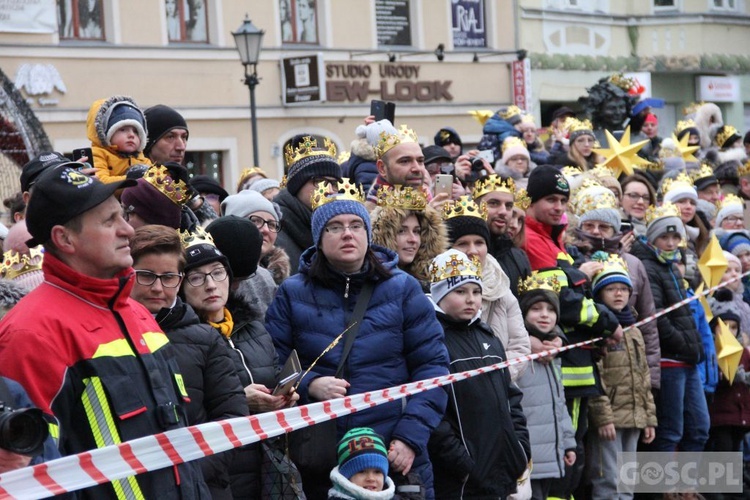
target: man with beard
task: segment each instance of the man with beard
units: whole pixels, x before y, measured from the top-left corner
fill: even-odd
[[[511,291],[518,299],[518,283],[523,280],[531,274],[531,266],[525,252],[514,245],[513,241],[507,234],[508,222],[514,207],[514,195],[516,188],[513,180],[493,174],[476,182],[473,191],[473,197],[478,204],[485,202],[488,210],[487,224],[490,232],[490,253],[499,263],[510,280]]]

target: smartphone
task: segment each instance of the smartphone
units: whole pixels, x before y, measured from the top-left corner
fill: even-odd
[[[385,107],[385,119],[390,120],[391,124],[395,125],[395,110],[396,104],[393,102],[386,102]]]
[[[622,220],[621,223],[621,228],[620,233],[625,234],[631,231],[633,231],[634,228],[632,223],[628,220]]]
[[[435,187],[435,194],[436,196],[441,193],[447,193],[449,198],[451,197],[452,193],[453,176],[448,174],[439,174],[436,176]]]
[[[393,125],[395,118],[395,103],[378,100],[371,100],[370,115],[373,115],[375,117],[375,121],[379,121],[383,119],[388,119]]]
[[[84,157],[87,157],[86,163],[82,163],[80,168],[90,168],[93,164],[93,153],[91,148],[78,148],[73,150],[73,160],[77,162],[79,160]]]
[[[476,158],[481,158],[485,160],[492,166],[494,162],[494,154],[492,150],[480,150],[476,156]]]

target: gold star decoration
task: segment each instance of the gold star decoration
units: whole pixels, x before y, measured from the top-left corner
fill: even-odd
[[[681,140],[678,140],[674,134],[672,134],[672,139],[678,151],[682,157],[685,162],[699,162],[699,160],[692,154],[700,148],[700,146],[689,146],[688,143],[690,134],[685,134]]]
[[[633,175],[633,166],[638,165],[646,165],[650,162],[636,155],[637,153],[649,140],[640,141],[634,144],[630,144],[630,129],[628,126],[624,132],[619,142],[608,130],[604,130],[609,144],[609,149],[600,148],[596,148],[592,151],[605,157],[605,161],[600,164],[606,166],[613,170],[615,177],[618,178],[622,175]]]
[[[489,118],[493,116],[494,112],[490,110],[471,110],[467,112],[476,119],[483,127]]]
[[[729,330],[723,321],[719,318],[719,332],[715,337],[715,346],[719,368],[731,385],[733,381],[741,360],[743,348],[734,335]]]
[[[721,283],[724,273],[728,266],[728,262],[715,235],[713,235],[709,243],[698,261],[698,266],[700,273],[704,280],[708,288],[713,288]]]

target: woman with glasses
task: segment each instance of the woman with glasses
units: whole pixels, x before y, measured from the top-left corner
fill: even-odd
[[[557,165],[578,167],[585,172],[595,168],[596,164],[604,160],[597,154],[592,149],[607,145],[597,145],[595,136],[591,124],[588,120],[581,121],[574,118],[568,118],[565,122],[564,126],[569,135],[569,147],[568,151],[559,154],[551,159],[551,163]]]
[[[155,318],[169,339],[178,362],[190,400],[187,409],[189,424],[196,424],[248,415],[248,410],[240,381],[236,374],[226,347],[212,328],[202,323],[193,308],[181,300],[178,293],[184,278],[183,270],[186,261],[179,235],[174,229],[159,225],[147,225],[137,229],[130,243],[136,277],[136,281],[130,296],[146,307]],[[202,472],[214,499],[223,498],[231,499],[228,468],[234,456],[234,452],[226,452],[201,460]]]
[[[260,266],[272,274],[274,282],[278,285],[289,276],[291,269],[289,257],[283,248],[275,246],[278,234],[282,227],[281,218],[281,210],[275,203],[265,198],[261,193],[251,190],[244,190],[226,198],[221,205],[221,215],[226,216],[236,216],[249,219],[258,229],[262,235],[263,241],[261,252]]]
[[[646,232],[645,213],[649,206],[656,205],[656,195],[654,189],[651,184],[646,178],[636,173],[623,179],[621,183],[622,191],[622,196],[620,200],[620,207],[623,214],[623,221],[627,224],[632,225],[633,232],[637,236],[644,236]]]
[[[277,410],[286,407],[299,398],[295,393],[285,396],[271,394],[277,383],[278,358],[271,338],[258,317],[244,307],[241,300],[233,293],[240,281],[233,281],[234,269],[230,264],[230,259],[217,248],[211,236],[201,229],[189,235],[182,234],[187,258],[181,292],[186,302],[194,308],[201,320],[216,329],[228,348],[231,359],[230,364],[244,389],[245,401],[250,414],[254,414]],[[234,498],[260,498],[262,449],[259,444],[245,446],[239,450],[228,469]],[[237,266],[237,274],[246,277],[252,275],[257,264],[261,237],[251,224],[250,230],[254,231],[255,251],[245,248],[240,237],[236,238],[238,246],[242,246],[247,256],[248,267],[241,269]],[[227,219],[235,219],[241,223],[250,224],[246,219],[223,217],[213,221],[212,226]]]

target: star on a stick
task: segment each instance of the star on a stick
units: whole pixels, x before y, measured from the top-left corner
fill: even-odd
[[[640,141],[634,144],[630,144],[630,129],[628,126],[624,132],[619,142],[607,129],[605,131],[609,145],[609,149],[597,148],[592,151],[605,157],[605,161],[601,164],[607,166],[614,171],[616,179],[623,175],[633,175],[633,166],[638,165],[649,165],[648,161],[638,156],[637,153],[649,140]]]
[[[690,134],[685,133],[681,140],[678,140],[674,134],[672,134],[672,139],[676,146],[677,151],[678,151],[685,162],[699,162],[699,160],[692,154],[700,148],[700,146],[689,146],[688,143]]]

